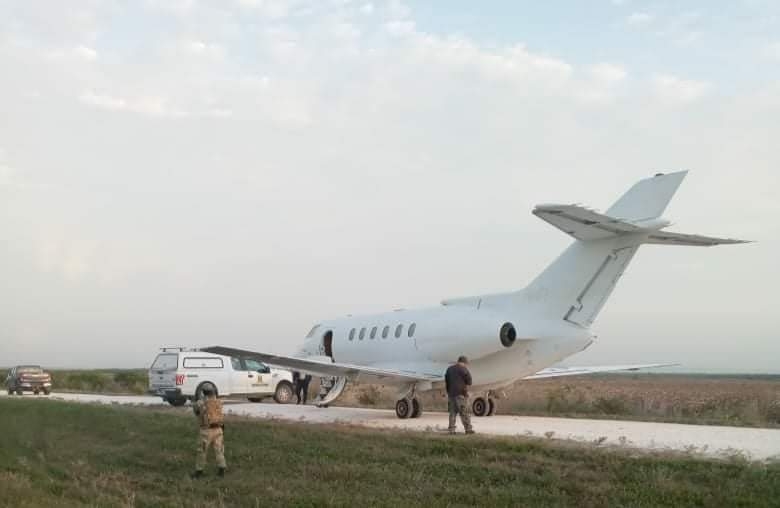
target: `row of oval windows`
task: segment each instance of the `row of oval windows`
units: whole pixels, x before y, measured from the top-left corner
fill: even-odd
[[[403,333],[403,323],[396,326],[394,334],[396,338],[400,338]],[[407,335],[409,338],[413,337],[416,329],[416,323],[412,323],[407,330]],[[364,340],[367,334],[367,327],[362,327],[357,335],[359,340]],[[374,339],[377,337],[378,327],[374,326],[368,334],[370,339]],[[382,330],[381,337],[384,339],[388,337],[391,326],[387,325]],[[357,332],[355,328],[351,328],[349,335],[349,340],[354,341]]]

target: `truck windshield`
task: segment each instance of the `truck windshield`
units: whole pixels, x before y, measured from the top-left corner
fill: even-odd
[[[167,370],[176,369],[178,366],[178,354],[159,354],[155,360],[151,368],[155,370]]]
[[[37,366],[22,366],[16,369],[18,373],[35,374],[39,374],[43,372],[41,367]]]

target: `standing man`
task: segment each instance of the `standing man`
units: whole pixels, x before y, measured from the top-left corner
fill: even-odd
[[[218,476],[224,476],[226,468],[226,463],[224,455],[224,418],[221,401],[217,398],[213,387],[207,384],[202,390],[203,396],[193,406],[193,410],[197,418],[200,426],[197,458],[195,471],[192,475],[193,478],[200,478],[203,474],[203,470],[206,464],[208,451],[210,447],[214,448],[215,455],[218,468]]]
[[[456,418],[459,413],[466,434],[473,434],[474,431],[471,424],[468,403],[468,388],[472,383],[472,379],[469,371],[467,367],[468,361],[467,356],[460,356],[456,364],[449,367],[445,374],[445,381],[448,398],[449,424],[448,430],[450,434],[456,434]]]
[[[311,374],[306,374],[299,378],[298,383],[296,386],[296,395],[298,400],[297,404],[301,403],[305,405],[307,401],[308,392],[309,384],[312,378]]]
[[[297,400],[296,404],[300,404],[301,400],[300,394],[301,378],[301,373],[298,371],[292,371],[292,382],[295,394],[296,394]]]

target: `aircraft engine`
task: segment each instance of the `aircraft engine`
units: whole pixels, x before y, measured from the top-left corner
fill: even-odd
[[[453,316],[449,319],[438,323],[416,338],[416,347],[425,353],[431,360],[445,362],[452,362],[460,355],[465,355],[474,359],[509,349],[515,345],[518,335],[515,325],[504,317],[484,310],[476,312],[465,312],[457,318]]]

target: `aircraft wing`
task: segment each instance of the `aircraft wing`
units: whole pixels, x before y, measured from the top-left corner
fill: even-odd
[[[548,378],[600,373],[626,371],[635,371],[641,369],[675,366],[675,363],[661,363],[659,364],[646,364],[626,365],[604,366],[578,367],[553,367],[544,369],[532,375],[522,378],[526,380]]]
[[[282,368],[299,371],[317,376],[327,376],[346,377],[352,380],[371,382],[399,383],[425,381],[437,381],[443,379],[442,374],[436,374],[379,368],[349,364],[328,362],[323,360],[290,357],[219,346],[212,346],[200,349],[201,351],[240,358],[251,359]]]

